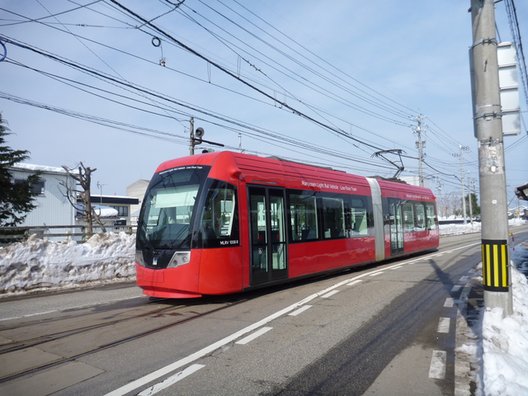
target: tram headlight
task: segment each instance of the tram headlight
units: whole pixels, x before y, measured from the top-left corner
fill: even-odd
[[[140,265],[142,266],[146,266],[144,259],[142,250],[136,249],[135,256],[135,262]]]
[[[173,255],[167,267],[168,268],[173,268],[177,267],[181,265],[188,264],[190,261],[191,255],[191,251],[181,252],[176,251]]]

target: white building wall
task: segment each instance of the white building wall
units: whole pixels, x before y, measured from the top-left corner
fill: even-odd
[[[47,167],[25,164],[18,164],[10,169],[12,176],[16,179],[26,179],[29,175],[34,174],[37,170],[41,172],[40,177],[44,182],[44,193],[36,197],[34,201],[37,206],[34,210],[28,213],[24,222],[19,226],[68,225],[75,225],[75,210],[65,196],[66,188],[60,183],[68,185],[71,189],[75,189],[75,180],[60,168]]]

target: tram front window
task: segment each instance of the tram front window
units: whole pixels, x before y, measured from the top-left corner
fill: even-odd
[[[177,168],[156,174],[152,180],[146,193],[144,203],[138,223],[137,240],[137,248],[150,250],[157,249],[186,250],[190,249],[190,239],[192,222],[195,205],[198,201],[198,197],[209,168],[193,166]]]

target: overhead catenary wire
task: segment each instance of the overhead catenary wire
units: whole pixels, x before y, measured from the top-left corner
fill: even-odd
[[[407,114],[415,114],[419,112],[377,91],[358,80],[349,74],[340,69],[334,64],[325,59],[291,37],[278,29],[259,15],[258,15],[237,0],[232,0],[237,5],[262,22],[287,40],[293,43],[300,48],[325,65],[327,66],[321,68],[328,71],[331,75],[330,69],[342,76],[343,76],[353,81],[358,85],[348,85],[368,95],[371,95],[379,101],[383,101],[397,112],[404,116]],[[299,54],[301,53],[291,46],[287,46],[287,48]],[[225,3],[220,0],[216,1],[220,3],[232,10],[232,8],[228,7]],[[309,58],[301,54],[305,59],[309,60]],[[359,84],[363,89],[358,87]],[[261,31],[265,31],[259,28]]]
[[[285,137],[284,134],[275,133],[251,126],[235,120],[217,116],[210,112],[204,112],[204,115],[211,115],[216,118],[235,124],[243,128],[247,131],[252,130],[264,136],[268,139],[273,139],[282,143],[287,142],[291,145],[307,149],[314,152],[323,153],[334,157],[338,157],[356,162],[362,163],[384,168],[384,166],[380,165],[347,155],[338,153],[340,151],[325,149],[324,147],[306,144],[297,140]],[[98,87],[91,86],[77,81],[32,68],[10,60],[9,62],[21,67],[24,67],[40,73],[54,79],[60,80],[70,85],[80,85],[86,88],[96,89],[111,95],[130,100],[130,98],[112,91],[104,90]],[[138,110],[143,111],[160,116],[164,116],[174,118],[166,114],[157,113],[108,98],[87,90],[83,89],[83,91],[88,92],[101,98]],[[174,111],[180,115],[189,117],[192,113],[179,111],[173,108],[157,105],[161,109],[167,111]],[[226,129],[231,128],[227,125],[211,121],[206,118],[198,118],[196,118],[212,124],[221,126]],[[145,105],[154,106],[150,102],[141,102]],[[133,99],[137,102],[139,100]]]
[[[154,29],[154,30],[168,38],[196,56],[214,66],[225,73],[260,93],[269,98],[277,102],[284,107],[296,114],[311,121],[324,128],[347,138],[355,141],[360,144],[376,150],[382,150],[379,146],[362,141],[351,136],[342,130],[323,123],[304,113],[282,101],[275,98],[236,75],[232,72],[219,65],[203,55],[176,39],[160,28],[154,25],[148,25]],[[115,0],[109,0],[144,24],[145,19],[136,13],[121,4]],[[415,157],[405,156],[409,158],[417,159]]]
[[[239,81],[243,84],[279,104],[293,113],[317,125],[330,132],[336,133],[356,142],[356,143],[364,145],[376,150],[382,150],[383,148],[376,146],[353,137],[341,129],[332,127],[298,110],[287,103],[276,98],[252,84],[241,78],[229,70],[208,58],[169,34],[162,29],[151,23],[130,9],[124,6],[116,0],[109,0],[113,3],[127,12],[142,23],[145,23],[158,33],[178,44],[183,48],[199,58],[207,62],[219,70],[233,78]]]
[[[293,80],[316,91],[316,92],[368,115],[401,126],[408,126],[408,122],[394,119],[355,103],[348,100],[341,95],[334,93],[327,88],[310,80],[309,78],[302,76],[297,77],[294,71],[290,68],[278,62],[271,56],[266,55],[261,51],[251,46],[235,34],[230,32],[224,27],[215,22],[186,5],[195,15],[201,15],[202,18],[243,45],[251,48],[258,55],[257,60]],[[401,114],[374,100],[358,94],[352,90],[347,88],[343,81],[337,81],[331,76],[325,75],[287,53],[264,40],[259,36],[242,26],[204,2],[199,2],[205,6],[230,22],[252,37],[264,44],[295,64],[300,66],[332,86],[356,97],[366,102],[372,106],[402,118],[408,121],[410,114]],[[207,31],[228,48],[240,56],[232,47],[244,52],[249,55],[250,53],[232,41],[222,37],[196,20],[197,19],[180,9],[180,13]],[[244,60],[267,78],[272,79],[269,75],[263,72],[261,67],[257,67],[243,56]],[[301,103],[306,105],[306,101],[302,101],[281,85],[278,85],[280,89],[286,90],[289,95]],[[277,67],[269,62],[277,63]],[[262,56],[267,59],[261,59]]]
[[[74,37],[81,38],[85,40],[99,44],[111,49],[117,50],[128,55],[138,57],[133,54],[120,50],[114,47],[108,46],[103,43],[100,43],[90,39],[75,34],[68,30],[63,32],[73,35]],[[376,133],[372,131],[360,126],[347,121],[348,124],[353,126],[359,130],[362,130],[371,134],[376,135]],[[260,101],[254,97],[250,97],[241,93],[238,93],[239,94],[247,97],[253,100]],[[363,138],[362,140],[368,144],[374,145],[374,143],[369,143],[369,140]],[[227,90],[231,92],[237,93],[237,92],[225,87],[220,87]],[[62,31],[64,30],[56,27],[52,27],[57,30]],[[11,12],[18,16],[22,16],[13,12]],[[143,57],[139,59],[144,59]],[[261,101],[259,102],[266,103]],[[380,137],[382,136],[377,135]],[[381,137],[384,139],[386,138]],[[41,23],[43,22],[38,22]]]

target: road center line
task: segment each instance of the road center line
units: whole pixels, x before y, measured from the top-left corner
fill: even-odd
[[[199,370],[206,366],[199,364],[194,364],[168,378],[161,382],[154,385],[138,394],[140,396],[151,396],[169,387],[183,379]]]
[[[243,345],[244,345],[250,342],[264,334],[273,329],[271,328],[273,327],[263,327],[258,330],[242,339],[236,342],[236,344]]]
[[[334,295],[340,292],[338,291],[340,290],[333,290],[321,296],[321,298],[329,298]]]
[[[304,306],[290,313],[289,312],[289,316],[297,316],[307,310],[313,306],[311,305],[304,305]]]
[[[353,286],[363,281],[360,279],[356,279],[358,280],[355,280],[349,283],[347,283],[347,286]]]

